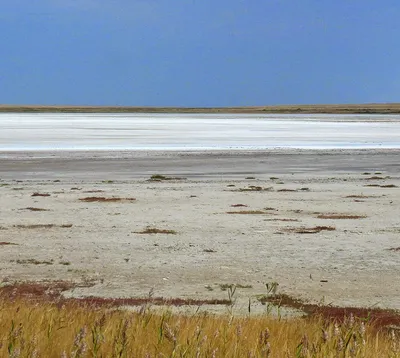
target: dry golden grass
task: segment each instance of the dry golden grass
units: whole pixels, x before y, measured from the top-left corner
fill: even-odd
[[[360,357],[371,358],[399,356],[399,334],[394,331],[378,331],[356,318],[350,318],[340,324],[333,324],[319,318],[309,319],[296,318],[290,319],[278,319],[268,316],[250,317],[215,316],[206,314],[188,315],[178,315],[168,312],[156,313],[144,305],[140,313],[126,310],[81,306],[69,303],[63,304],[37,303],[19,299],[11,300],[0,299],[0,357],[178,357],[333,357]]]

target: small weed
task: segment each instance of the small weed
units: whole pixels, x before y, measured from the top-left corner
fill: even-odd
[[[19,244],[8,242],[0,242],[0,246],[4,246],[11,245],[15,246]]]
[[[298,190],[290,189],[281,189],[277,190],[277,192],[295,192]]]
[[[250,176],[245,178],[247,180],[254,180],[257,178]]]
[[[59,264],[62,265],[67,266],[71,265],[71,262],[67,261],[60,261]]]
[[[115,182],[112,180],[105,180],[101,182],[104,184],[111,184]]]
[[[270,177],[270,180],[279,180],[279,178],[277,177]]]
[[[231,207],[248,207],[248,205],[242,204],[235,204],[231,205]]]
[[[210,253],[214,253],[218,251],[211,249],[210,249],[204,249],[203,252]]]

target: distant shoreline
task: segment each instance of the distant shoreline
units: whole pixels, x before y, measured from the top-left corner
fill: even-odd
[[[240,107],[215,107],[211,108],[191,107],[145,107],[123,106],[63,106],[17,105],[0,105],[0,113],[210,113],[271,114],[302,114],[300,113],[309,114],[400,114],[400,103],[389,103],[387,104],[345,104],[323,105],[287,105]]]

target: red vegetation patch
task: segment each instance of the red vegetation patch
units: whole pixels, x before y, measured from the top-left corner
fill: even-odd
[[[100,197],[88,197],[84,198],[80,198],[79,200],[85,202],[129,202],[137,200],[134,198],[120,198],[114,197],[110,198]]]
[[[9,242],[0,242],[0,246],[15,245],[19,245],[14,243]]]
[[[352,215],[334,214],[320,214],[322,215],[318,215],[317,218],[322,219],[359,219],[366,218],[366,216],[358,215]]]
[[[281,218],[272,218],[270,219],[266,219],[263,221],[274,221],[289,222],[299,222],[299,220],[297,219]]]
[[[308,316],[312,317],[319,316],[325,319],[331,320],[338,323],[342,322],[351,315],[358,318],[365,319],[371,323],[376,328],[381,328],[389,326],[400,326],[400,313],[393,310],[386,309],[350,307],[340,307],[307,303],[299,299],[297,299],[285,294],[276,294],[278,295],[266,296],[260,299],[261,303],[269,302],[276,305],[298,309],[304,312]]]
[[[301,234],[313,234],[318,233],[322,231],[332,231],[336,230],[336,228],[331,226],[315,226],[317,227],[312,227],[308,228],[304,227],[296,228],[288,228],[283,231]]]
[[[50,194],[46,193],[40,193],[36,192],[34,193],[30,196],[35,197],[47,197],[51,196]]]
[[[249,210],[245,211],[230,211],[226,213],[229,214],[233,214],[250,215],[274,215],[272,214],[264,211],[258,210]]]
[[[65,281],[47,281],[43,282],[26,282],[0,287],[0,297],[8,299],[22,298],[26,299],[49,302],[61,304],[70,303],[84,306],[99,307],[140,306],[147,304],[158,305],[181,306],[191,305],[195,306],[206,305],[228,305],[232,303],[230,300],[206,299],[194,299],[172,298],[153,297],[133,298],[106,298],[89,296],[84,298],[63,298],[62,293],[75,288],[82,287],[93,287],[96,282],[90,281],[81,283],[77,283]]]

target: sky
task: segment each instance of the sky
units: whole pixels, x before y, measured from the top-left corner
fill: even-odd
[[[153,0],[0,0],[0,104],[84,105],[179,106],[193,107],[274,105],[279,104],[370,103],[400,102],[400,0]]]

